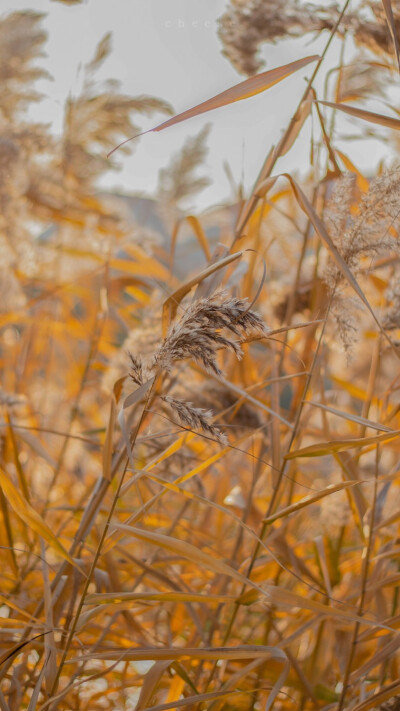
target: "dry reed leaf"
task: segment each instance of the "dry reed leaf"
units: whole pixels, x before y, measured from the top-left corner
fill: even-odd
[[[286,460],[302,457],[313,457],[324,456],[328,454],[336,453],[359,447],[371,446],[383,442],[390,441],[400,436],[400,430],[392,430],[390,433],[369,437],[354,439],[341,439],[308,446],[298,450],[288,453],[285,457]]]
[[[116,593],[95,593],[88,596],[85,600],[85,604],[95,604],[94,608],[81,614],[79,620],[77,627],[77,633],[86,626],[88,621],[110,610],[113,615],[117,611],[129,609],[132,607],[132,603],[152,603],[150,602],[165,603],[171,602],[178,603],[191,603],[193,602],[205,604],[211,603],[220,604],[233,604],[237,599],[235,596],[210,594],[210,596],[201,594],[191,593],[172,592],[136,593],[123,593],[118,594]]]
[[[163,337],[166,336],[169,326],[176,314],[179,304],[189,291],[196,285],[201,283],[208,277],[229,264],[238,259],[245,253],[242,251],[231,254],[220,260],[210,265],[177,289],[174,293],[170,295],[163,305],[162,320],[162,325]]]
[[[207,593],[208,594],[176,591],[168,592],[144,592],[127,592],[95,593],[88,595],[85,600],[85,605],[91,605],[108,604],[113,603],[117,604],[129,601],[145,601],[168,602],[193,602],[204,603],[208,601],[217,603],[232,602],[237,598],[231,595]]]
[[[111,481],[112,453],[113,455],[113,436],[115,424],[117,416],[117,406],[114,394],[112,394],[110,400],[110,409],[109,418],[106,431],[106,435],[103,448],[102,456],[103,472],[103,476],[106,480]]]
[[[146,674],[144,678],[138,701],[135,707],[135,711],[142,711],[148,707],[160,681],[165,671],[169,668],[171,661],[169,660],[164,660],[160,661],[157,661]]]
[[[225,379],[223,376],[216,377],[217,381],[224,385],[233,392],[237,394],[250,403],[278,420],[290,429],[293,429],[293,425],[281,415],[270,408],[262,402],[253,397],[242,388]],[[253,339],[249,338],[249,342]],[[256,337],[254,340],[258,339]]]
[[[228,576],[244,584],[249,585],[262,592],[258,586],[250,580],[220,560],[211,556],[189,543],[157,532],[140,529],[124,524],[114,523],[113,528],[133,537],[148,543],[156,545],[201,566],[216,573]]]
[[[30,529],[36,533],[46,541],[50,547],[54,549],[57,553],[78,570],[83,575],[82,571],[78,564],[73,560],[53,533],[37,512],[23,497],[13,484],[2,468],[0,468],[0,486],[8,502],[15,512],[24,522]]]
[[[38,676],[37,681],[33,690],[32,694],[27,711],[36,711],[37,707],[37,704],[42,685],[43,678],[46,671],[47,663],[47,658],[45,658],[42,668]],[[2,708],[2,711],[6,710]]]
[[[35,640],[43,637],[49,633],[47,632],[43,632],[32,637],[32,638],[14,645],[9,649],[2,655],[0,657],[0,666],[2,665],[11,658],[17,654],[28,645],[35,641]]]
[[[267,585],[264,590],[269,599],[270,603],[279,607],[297,607],[301,609],[305,609],[325,616],[349,622],[353,622],[391,631],[393,631],[391,628],[377,620],[373,620],[350,613],[337,608],[333,608],[313,600],[308,599],[291,591],[286,590],[279,586]]]
[[[400,120],[384,115],[360,109],[356,107],[347,105],[319,100],[318,103],[343,112],[355,117],[396,130],[400,130]]]
[[[333,382],[343,389],[356,399],[365,402],[367,398],[367,392],[362,388],[356,385],[352,382],[339,377],[335,375],[331,377],[333,377]],[[381,408],[381,399],[377,395],[373,395],[371,402],[372,404]]]
[[[386,15],[387,23],[392,40],[395,51],[398,66],[400,71],[400,56],[399,43],[397,33],[397,28],[396,28],[393,14],[391,0],[382,0],[382,4]]]
[[[14,603],[9,598],[4,595],[0,595],[0,603],[7,606],[14,611],[30,620],[39,624],[42,624],[40,620],[27,612]]]
[[[350,678],[350,682],[355,682],[357,678],[364,677],[373,669],[384,662],[389,658],[396,654],[400,646],[400,634],[396,633],[394,637],[380,647],[376,653],[357,669]]]
[[[296,503],[282,509],[262,520],[267,524],[270,524],[279,519],[283,518],[308,506],[320,500],[325,497],[342,490],[363,482],[361,481],[350,481],[341,483],[328,485],[324,490],[321,490],[313,494],[308,495]]]
[[[193,215],[185,215],[182,219],[178,220],[173,230],[171,237],[171,248],[170,252],[171,258],[171,265],[174,257],[175,248],[179,230],[182,224],[187,221],[192,228],[195,235],[205,255],[207,262],[210,262],[211,258],[211,253],[207,237],[198,218]]]
[[[54,600],[52,594],[47,563],[45,557],[45,546],[42,538],[41,543],[42,563],[44,587],[45,627],[49,630],[49,634],[45,636],[45,660],[43,667],[46,691],[50,694],[57,675],[57,649],[54,634]]]
[[[284,136],[284,140],[282,144],[279,144],[279,151],[276,155],[276,158],[281,157],[288,153],[298,136],[306,120],[311,112],[313,102],[316,97],[315,92],[311,87],[306,97],[303,101],[302,101],[293,118],[290,127],[290,131]]]
[[[400,692],[400,682],[398,680],[387,686],[382,688],[381,690],[370,696],[365,700],[357,704],[352,707],[352,711],[368,711],[369,709],[378,707],[386,701],[390,700],[393,696]]]
[[[109,263],[110,268],[137,276],[146,277],[157,278],[163,281],[168,281],[169,273],[167,269],[161,264],[156,262],[156,260],[148,260],[146,261],[142,259],[133,261],[128,259],[112,258]]]
[[[321,58],[317,55],[312,55],[295,61],[283,66],[253,76],[237,84],[202,103],[192,108],[181,113],[155,127],[130,138],[124,141],[114,148],[108,155],[109,157],[119,148],[135,138],[146,134],[150,132],[160,131],[166,128],[208,111],[228,105],[237,101],[249,98],[270,88],[294,72]]]
[[[123,649],[121,647],[115,648],[110,647],[107,651],[90,653],[80,657],[68,659],[66,663],[82,662],[86,659],[103,659],[112,661],[121,657],[124,661],[171,660],[191,659],[202,660],[242,660],[260,658],[268,659],[272,656],[273,658],[286,659],[285,653],[279,648],[261,645],[242,645],[233,647],[183,648],[160,647],[154,648],[140,648],[134,647]]]
[[[230,690],[228,691],[219,691],[209,692],[192,696],[188,696],[184,698],[147,707],[145,711],[169,711],[178,708],[182,708],[186,706],[191,706],[195,704],[199,704],[205,702],[211,702],[217,700],[229,699],[229,697],[253,693],[246,690]]]
[[[306,400],[306,404],[327,411],[334,415],[347,420],[361,425],[365,427],[369,427],[376,430],[390,433],[394,431],[392,429],[382,424],[380,424],[366,418],[359,416],[343,411],[337,409],[330,406],[324,405],[322,403],[314,402],[310,400]]]

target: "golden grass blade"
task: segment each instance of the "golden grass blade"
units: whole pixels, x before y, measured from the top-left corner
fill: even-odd
[[[147,381],[147,382],[140,386],[124,399],[123,404],[123,410],[124,410],[139,402],[146,394],[154,383],[154,377]]]
[[[265,707],[265,711],[269,711],[272,706],[290,671],[290,665],[289,660],[286,654],[283,650],[277,648],[273,650],[272,658],[283,662],[283,668],[281,673],[272,688]],[[264,663],[263,658],[255,660],[240,670],[235,674],[223,685],[222,690],[232,689],[255,668]]]
[[[354,482],[353,480],[349,482],[341,482],[337,484],[328,485],[325,489],[319,491],[314,494],[308,495],[296,503],[278,511],[264,519],[263,518],[264,523],[270,524],[279,519],[290,515],[326,497],[344,489],[354,486],[354,485],[362,483],[361,481]]]
[[[389,658],[393,658],[396,654],[400,646],[400,635],[398,632],[394,637],[380,647],[376,653],[357,669],[357,673],[353,673],[353,680],[350,677],[350,681],[357,681],[355,677],[359,678],[362,676],[364,677],[368,674],[377,666],[382,664]]]
[[[85,605],[96,605],[93,609],[87,611],[80,615],[79,621],[77,627],[78,632],[86,625],[88,621],[110,609],[112,614],[119,610],[125,610],[130,608],[133,603],[166,603],[171,602],[178,603],[190,603],[195,602],[207,605],[211,603],[219,604],[232,604],[236,600],[235,596],[213,594],[207,595],[196,593],[185,593],[174,591],[168,592],[119,593],[95,593],[88,596],[85,600]]]
[[[285,654],[281,649],[272,646],[256,645],[242,645],[244,646],[226,647],[189,648],[175,648],[169,647],[161,648],[142,648],[134,647],[124,650],[120,648],[110,647],[108,651],[97,652],[66,660],[65,664],[81,662],[87,659],[102,659],[112,661],[120,658],[124,661],[161,660],[180,660],[185,659],[206,660],[242,660],[263,659],[267,660],[271,658],[282,660],[287,658]]]
[[[169,551],[218,574],[225,575],[247,585],[251,585],[258,589],[260,588],[222,561],[201,550],[189,543],[157,532],[140,529],[124,524],[114,523],[113,528],[132,536],[147,543],[154,544],[164,549]]]
[[[313,55],[295,61],[283,66],[253,76],[239,83],[211,98],[187,110],[160,124],[155,127],[124,141],[117,146],[106,156],[109,157],[119,148],[135,138],[150,132],[157,132],[193,117],[238,101],[249,98],[270,88],[296,71],[319,59],[319,55]]]
[[[8,545],[3,548],[7,551],[8,559],[12,570],[16,579],[19,577],[19,572],[17,560],[14,548],[13,533],[7,502],[1,487],[0,488],[0,509],[3,520],[4,530],[3,534]]]
[[[148,707],[159,683],[164,673],[171,664],[171,660],[162,660],[156,662],[146,674],[142,686],[137,704],[134,711],[142,711]]]
[[[12,609],[20,615],[21,615],[32,621],[39,623],[37,624],[42,624],[40,620],[27,612],[14,603],[6,596],[0,594],[0,603],[7,606]]]
[[[110,400],[110,409],[105,441],[102,454],[103,476],[106,480],[111,481],[112,454],[113,452],[113,438],[114,430],[117,414],[117,405],[113,393]]]
[[[37,707],[37,704],[41,689],[42,685],[43,678],[46,670],[47,662],[47,658],[44,659],[43,665],[34,688],[32,694],[27,711],[36,711]]]
[[[382,4],[386,15],[387,23],[392,40],[396,56],[397,63],[400,71],[400,56],[399,43],[397,33],[397,29],[395,23],[392,9],[391,0],[382,0]]]
[[[23,493],[23,497],[29,502],[29,494],[28,487],[24,471],[20,461],[19,450],[16,437],[14,431],[11,416],[9,412],[6,413],[6,418],[8,426],[8,430],[12,446],[14,458],[14,462],[18,477],[19,484]]]
[[[317,103],[339,110],[352,116],[361,119],[396,130],[400,130],[400,120],[384,115],[360,109],[359,108],[338,103],[334,103],[321,100]]]
[[[311,406],[319,408],[331,413],[332,414],[344,419],[348,420],[366,427],[369,427],[376,430],[390,433],[394,431],[391,428],[368,419],[357,415],[339,410],[330,406],[324,405],[322,403],[314,402],[310,400],[307,400],[306,403]]]
[[[324,456],[328,454],[340,452],[355,448],[361,448],[367,446],[372,446],[379,443],[390,441],[400,436],[400,430],[394,430],[388,433],[371,437],[351,439],[340,439],[313,445],[308,446],[298,450],[288,453],[285,458],[288,460],[300,457],[315,457]]]
[[[381,706],[384,702],[389,700],[393,697],[400,692],[400,681],[396,679],[396,681],[389,685],[383,688],[378,692],[370,696],[362,702],[352,707],[352,711],[368,711],[372,708],[377,708]]]
[[[27,432],[21,429],[18,432],[19,438],[25,442],[32,450],[42,458],[54,469],[57,465],[56,460],[50,455],[37,437],[30,432]],[[13,425],[14,430],[17,428]]]
[[[291,423],[278,413],[270,408],[259,400],[253,397],[242,388],[235,385],[221,376],[216,376],[216,380],[222,383],[230,390],[241,396],[243,399],[249,402],[258,408],[262,410],[278,420],[290,429],[293,429],[293,425]]]
[[[0,657],[0,666],[4,664],[8,660],[17,654],[28,645],[34,641],[48,634],[48,632],[43,632],[36,635],[32,638],[20,643],[16,644],[9,649],[2,655]]]
[[[238,259],[245,253],[241,251],[229,255],[222,259],[210,265],[177,289],[174,293],[169,296],[163,304],[162,323],[163,336],[165,337],[169,326],[176,314],[179,304],[187,293],[196,285],[201,283],[208,277],[229,264]]]
[[[207,238],[199,219],[193,215],[187,215],[176,223],[171,236],[171,247],[170,251],[171,259],[171,270],[172,268],[176,244],[180,228],[185,221],[190,225],[205,255],[207,262],[210,262],[211,258],[211,253]]]
[[[289,591],[278,586],[269,585],[265,587],[265,591],[271,603],[279,607],[289,607],[294,606],[336,619],[345,620],[349,622],[355,622],[382,629],[391,630],[388,626],[376,620],[372,620],[365,617],[361,617],[355,614],[308,599],[296,593]]]
[[[246,694],[253,694],[257,689],[253,690],[238,690],[216,691],[190,696],[177,700],[159,704],[153,706],[147,707],[146,711],[171,711],[178,708],[183,708],[187,706],[193,707],[197,704],[219,700],[228,699],[233,696],[242,696]],[[211,705],[207,708],[211,709]]]
[[[285,135],[285,139],[283,143],[279,145],[279,152],[276,153],[276,158],[281,157],[289,152],[300,132],[306,120],[311,112],[313,101],[315,98],[315,93],[311,87],[305,99],[301,103],[294,116],[291,123],[289,132]]]
[[[170,592],[124,592],[118,593],[114,592],[110,593],[94,593],[87,596],[85,600],[85,605],[91,605],[108,604],[113,603],[117,604],[125,602],[138,601],[173,602],[192,602],[205,603],[209,602],[222,603],[234,601],[237,597],[223,594],[183,592],[176,591]]]
[[[45,646],[45,660],[42,669],[44,673],[46,691],[50,694],[57,672],[57,658],[56,645],[54,635],[54,619],[53,615],[54,607],[54,602],[50,582],[48,565],[45,557],[46,553],[45,547],[43,539],[40,540],[41,548],[43,579],[44,593],[45,629],[49,630],[49,634],[45,636],[44,640]]]
[[[45,540],[47,544],[51,547],[62,557],[82,574],[84,574],[78,565],[67,552],[57,538],[38,513],[23,497],[13,484],[5,472],[0,467],[0,485],[3,491],[5,497],[14,511],[24,522],[27,526]]]

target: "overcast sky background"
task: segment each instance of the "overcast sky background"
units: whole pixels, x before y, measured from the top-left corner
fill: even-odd
[[[106,32],[112,31],[113,51],[98,73],[98,77],[119,79],[123,92],[132,95],[149,94],[169,101],[177,113],[193,106],[244,79],[221,53],[221,44],[217,35],[217,21],[227,4],[227,0],[87,0],[82,4],[69,6],[50,0],[0,0],[0,13],[28,9],[47,13],[44,25],[49,35],[44,64],[55,80],[42,83],[41,89],[49,97],[31,111],[34,119],[52,123],[55,132],[61,131],[64,103],[67,96],[79,93],[82,74],[78,68],[91,58],[98,42]],[[172,154],[182,146],[186,137],[197,133],[207,122],[211,122],[212,129],[208,139],[209,152],[205,169],[213,183],[195,200],[195,208],[202,209],[233,197],[223,165],[228,162],[237,185],[243,178],[246,189],[251,186],[271,145],[276,143],[297,105],[314,65],[309,65],[263,94],[192,119],[159,133],[152,133],[141,138],[131,156],[125,158],[121,152],[118,158],[123,164],[123,170],[109,173],[103,184],[127,192],[151,193],[156,188],[159,169],[166,166]],[[328,37],[324,35],[318,39],[307,37],[264,46],[262,53],[266,60],[265,69],[270,69],[308,55],[320,53]],[[279,164],[279,172],[300,170],[308,164],[311,125],[308,121],[294,148]],[[369,144],[368,152],[362,143],[356,143],[350,150],[362,170],[369,173],[384,152],[383,145],[376,141]],[[161,115],[150,117],[138,117],[143,129],[150,128],[166,118]],[[340,43],[334,41],[325,66],[337,64]],[[349,125],[349,119],[343,117],[343,126]]]

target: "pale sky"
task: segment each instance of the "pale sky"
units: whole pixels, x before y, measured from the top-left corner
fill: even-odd
[[[83,4],[71,6],[49,0],[0,0],[1,15],[16,10],[30,9],[46,13],[45,26],[49,35],[44,64],[53,76],[55,81],[42,83],[41,89],[50,97],[32,110],[32,118],[51,123],[56,132],[62,126],[63,104],[67,96],[78,92],[80,84],[79,67],[90,59],[98,42],[106,32],[111,31],[113,36],[113,51],[99,72],[100,77],[119,79],[124,92],[131,95],[149,94],[169,101],[177,113],[193,106],[244,79],[223,56],[217,33],[217,19],[226,7],[226,0],[86,0]],[[232,193],[222,164],[227,161],[237,184],[243,177],[246,188],[251,186],[271,145],[276,143],[297,105],[314,65],[309,65],[263,94],[192,119],[159,133],[151,133],[141,138],[133,154],[126,158],[120,153],[119,160],[123,162],[123,171],[109,173],[106,185],[127,192],[151,193],[157,185],[158,171],[167,164],[171,155],[181,147],[186,137],[195,134],[209,121],[213,125],[208,139],[209,153],[204,169],[214,182],[196,199],[196,208],[201,209],[227,199]],[[316,40],[310,37],[264,46],[263,55],[266,59],[266,70],[321,51],[328,37],[324,35]],[[307,123],[295,147],[279,164],[279,172],[296,170],[308,164],[311,123]],[[366,152],[356,145],[355,149],[359,167],[368,171],[384,149],[376,141]],[[138,117],[143,129],[150,128],[166,118],[155,114],[152,118]],[[337,62],[340,42],[334,42],[328,58],[327,66]]]

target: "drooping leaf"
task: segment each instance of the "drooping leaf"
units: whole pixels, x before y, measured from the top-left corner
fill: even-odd
[[[198,115],[250,97],[262,92],[270,88],[294,72],[319,59],[319,55],[313,55],[295,61],[288,64],[253,76],[241,82],[205,101],[144,132],[121,143],[108,154],[108,158],[116,150],[123,145],[137,137],[152,132],[159,131]]]
[[[2,489],[5,497],[13,510],[24,522],[27,526],[45,540],[47,544],[66,560],[83,574],[81,569],[68,553],[57,538],[38,513],[24,498],[15,486],[2,468],[0,468],[0,486]]]

